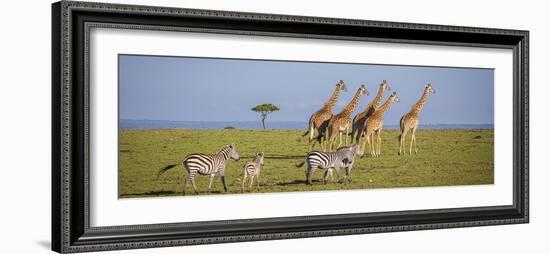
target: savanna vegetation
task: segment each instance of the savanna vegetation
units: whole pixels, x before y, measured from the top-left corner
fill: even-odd
[[[417,131],[418,154],[414,155],[398,156],[399,144],[397,130],[385,130],[383,135],[381,158],[371,158],[367,150],[364,158],[357,158],[351,173],[353,179],[351,183],[329,182],[326,186],[322,184],[322,170],[317,170],[314,175],[314,184],[310,186],[305,185],[305,165],[300,169],[294,165],[303,160],[308,150],[308,140],[301,136],[302,130],[240,130],[236,129],[214,130],[160,129],[156,130],[121,130],[119,141],[119,198],[169,196],[182,195],[184,177],[187,173],[181,164],[186,155],[197,152],[206,153],[216,153],[225,145],[234,143],[240,156],[240,161],[229,161],[226,169],[227,193],[241,193],[241,178],[243,164],[252,159],[257,152],[265,152],[265,161],[260,178],[260,191],[255,187],[252,192],[284,192],[409,187],[493,184],[494,159],[493,129],[451,130],[421,129]],[[209,178],[206,176],[196,176],[196,182],[201,194],[206,194]],[[224,193],[219,177],[215,178],[211,195]],[[179,165],[157,178],[157,170],[176,161]],[[188,194],[193,195],[192,188],[189,185]]]

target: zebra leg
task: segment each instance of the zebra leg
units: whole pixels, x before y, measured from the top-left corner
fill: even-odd
[[[188,175],[184,177],[183,193],[183,195],[186,195],[187,185],[190,179],[190,174],[188,174]]]
[[[339,172],[340,168],[339,167],[335,167],[334,170],[336,174],[336,177],[338,181],[335,181],[333,177],[332,181],[335,182],[340,182],[340,177]]]
[[[222,185],[223,183],[224,191],[227,192],[227,188],[225,180],[225,176],[223,175],[220,176],[221,179]]]
[[[313,173],[314,169],[314,168],[307,167],[309,168],[306,171],[306,185],[312,185],[312,182],[311,177]]]
[[[212,174],[211,173],[210,178],[208,189],[208,194],[210,194],[213,181],[214,181],[215,175],[216,174]]]
[[[345,174],[346,174],[345,178],[347,181],[345,182],[351,183],[352,179],[351,180],[350,169],[351,171],[351,166],[350,166],[346,168],[345,169]]]
[[[346,177],[349,183],[353,182],[352,181],[351,175],[351,171],[353,164],[353,163],[351,164],[347,167],[345,169]]]
[[[258,173],[256,181],[259,192],[260,190],[260,176]]]
[[[247,178],[247,177],[246,173],[243,177],[242,181],[241,192],[244,192],[244,189]]]
[[[328,181],[328,177],[331,171],[330,167],[329,169],[326,169],[324,175],[323,180],[323,184],[325,184],[326,185]]]
[[[195,194],[197,194],[198,196],[199,192],[196,186],[195,182],[194,175],[191,175],[191,181]]]
[[[252,188],[254,180],[254,175],[252,175],[251,174],[250,179],[248,186],[248,190],[249,192],[252,191]]]

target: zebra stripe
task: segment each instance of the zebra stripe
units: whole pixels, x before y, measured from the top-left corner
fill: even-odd
[[[305,172],[306,176],[306,184],[312,184],[311,177],[316,169],[325,169],[324,183],[326,184],[328,179],[328,175],[332,176],[332,168],[334,168],[338,177],[340,167],[344,167],[346,170],[346,177],[348,177],[352,167],[355,156],[358,155],[362,156],[363,154],[359,146],[356,144],[351,147],[343,147],[334,152],[323,152],[315,151],[308,153],[306,157],[305,162],[297,165],[299,167],[305,163],[309,164]]]
[[[201,175],[210,175],[210,183],[208,189],[209,193],[210,192],[213,180],[216,174],[219,174],[224,187],[224,190],[227,191],[227,187],[225,181],[225,171],[226,163],[230,158],[236,160],[240,159],[233,145],[228,145],[216,154],[211,155],[199,153],[193,154],[188,155],[183,162],[183,167],[187,170],[188,174],[185,179],[183,192],[186,194],[186,191],[188,182],[191,182],[196,193],[198,193],[195,183],[195,179],[194,178],[197,173]]]
[[[261,168],[264,162],[264,156],[263,151],[262,153],[258,153],[255,158],[252,162],[248,162],[244,165],[243,170],[243,177],[241,191],[244,192],[244,188],[247,180],[247,178],[249,178],[248,189],[248,191],[250,191],[254,181],[254,177],[257,177],[256,182],[259,190],[260,186],[260,182],[259,180]]]

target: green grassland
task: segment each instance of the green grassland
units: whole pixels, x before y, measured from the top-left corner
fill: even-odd
[[[307,138],[300,136],[304,131],[294,130],[204,130],[164,129],[162,130],[121,130],[119,138],[119,198],[169,196],[182,195],[183,180],[186,173],[181,163],[186,155],[197,152],[206,153],[216,153],[226,144],[235,143],[241,161],[229,161],[226,170],[227,193],[241,193],[240,180],[243,166],[247,161],[251,161],[257,152],[265,152],[265,163],[261,173],[261,189],[254,188],[253,192],[284,192],[407,187],[492,184],[494,180],[494,149],[493,142],[494,134],[492,129],[458,130],[417,130],[417,140],[418,154],[412,155],[398,156],[398,130],[386,130],[383,134],[381,158],[373,158],[369,156],[357,158],[351,173],[353,179],[351,183],[330,182],[326,185],[322,185],[323,170],[317,170],[314,175],[314,183],[311,187],[305,184],[305,165],[300,169],[294,165],[303,160],[308,148]],[[196,176],[197,186],[202,195],[206,194],[209,176]],[[224,193],[220,179],[216,176],[211,195]],[[176,161],[179,165],[157,178],[157,170]],[[187,193],[193,193],[191,184]]]

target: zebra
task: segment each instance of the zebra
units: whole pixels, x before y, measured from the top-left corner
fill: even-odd
[[[224,191],[227,192],[227,188],[225,180],[225,169],[227,161],[231,159],[238,161],[239,157],[234,144],[225,146],[219,153],[210,155],[198,153],[194,153],[187,156],[182,163],[184,168],[187,170],[188,174],[184,181],[183,194],[186,195],[188,181],[191,181],[195,194],[199,194],[194,180],[195,174],[206,175],[210,175],[210,180],[208,188],[208,193],[210,193],[212,184],[216,174],[219,174],[224,188]],[[157,179],[162,174],[177,165],[177,163],[168,165],[158,171]]]
[[[364,153],[358,144],[355,144],[350,147],[343,147],[334,152],[323,152],[315,151],[307,153],[305,160],[295,166],[299,167],[303,166],[307,161],[308,167],[305,171],[307,185],[312,185],[311,176],[317,168],[325,169],[325,175],[324,173],[323,183],[326,184],[328,180],[328,175],[332,176],[332,168],[334,168],[338,178],[340,177],[339,173],[340,167],[345,168],[346,175],[345,177],[351,183],[351,178],[350,173],[354,162],[355,156],[359,156],[363,157]]]
[[[261,168],[264,164],[264,154],[265,153],[261,152],[256,154],[255,158],[252,162],[248,162],[244,165],[243,170],[243,178],[242,183],[241,192],[244,192],[245,184],[247,180],[247,178],[249,178],[248,189],[248,191],[250,191],[252,187],[254,181],[254,177],[258,178],[256,180],[258,189],[260,189],[260,174]]]

